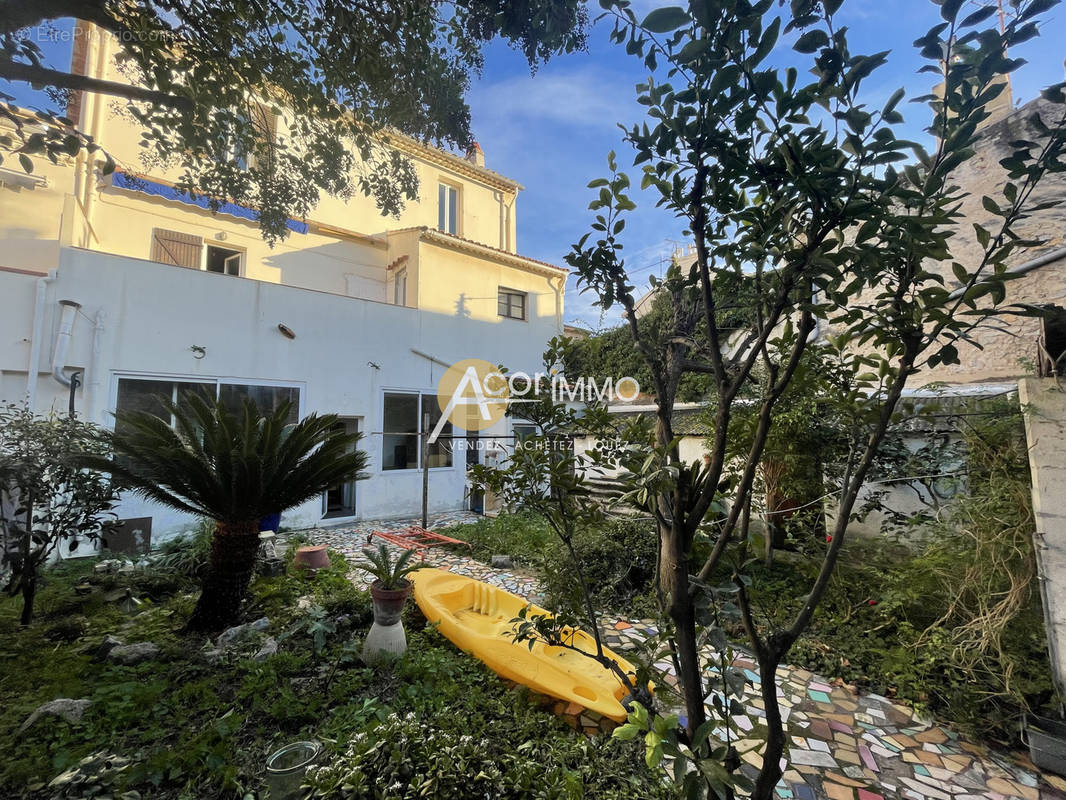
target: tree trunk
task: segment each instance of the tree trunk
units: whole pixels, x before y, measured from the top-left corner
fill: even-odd
[[[37,579],[35,574],[25,573],[22,578],[21,583],[21,588],[23,603],[20,620],[21,626],[27,626],[32,622],[34,611],[34,605],[37,588]]]
[[[678,677],[684,698],[687,720],[686,728],[690,737],[706,718],[693,603],[689,595],[688,562],[683,550],[681,531],[667,529],[663,531],[661,578],[663,591],[669,599],[667,609],[675,628],[678,662],[680,673]]]
[[[212,541],[211,555],[207,574],[203,580],[201,594],[194,611],[188,623],[188,629],[198,631],[216,631],[232,625],[238,621],[244,596],[254,570],[255,560],[259,547],[258,520],[217,524]]]
[[[761,695],[764,702],[767,728],[767,744],[760,771],[757,777],[751,800],[773,800],[775,788],[783,773],[780,766],[786,741],[777,694],[776,670],[783,656],[772,641],[767,643],[768,651],[759,661]]]

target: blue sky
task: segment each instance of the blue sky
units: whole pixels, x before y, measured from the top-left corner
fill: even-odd
[[[634,86],[648,75],[641,62],[608,41],[609,23],[603,20],[591,33],[588,53],[556,58],[532,77],[521,55],[498,43],[488,49],[484,73],[469,95],[474,132],[486,155],[487,166],[520,181],[526,188],[518,199],[518,250],[523,254],[564,266],[564,254],[588,229],[593,214],[586,209],[591,195],[585,184],[606,173],[606,154],[614,148],[621,168],[631,165],[630,151],[622,141],[618,121],[630,126],[644,118],[635,98]],[[891,50],[889,61],[864,84],[863,99],[872,104],[885,101],[901,85],[913,96],[928,93],[934,77],[916,72],[924,64],[911,43],[940,20],[939,9],[928,0],[845,0],[836,23],[849,26],[849,46],[854,54]],[[637,286],[645,286],[648,274],[658,274],[676,243],[682,242],[684,225],[656,206],[654,194],[634,192],[638,209],[629,216],[623,240],[627,264]],[[1058,6],[1046,15],[1041,35],[1010,54],[1030,62],[1011,75],[1015,103],[1033,99],[1044,86],[1063,79],[1066,53],[1066,7]],[[579,295],[571,277],[566,298],[566,321],[593,329],[620,324],[618,307],[602,315],[590,295]],[[923,138],[925,106],[901,105],[912,138]],[[772,57],[780,65],[807,58],[791,51],[792,38],[781,41]],[[639,18],[656,6],[679,3],[636,0],[633,6]]]
[[[642,63],[608,41],[609,23],[605,20],[592,28],[588,52],[555,59],[531,76],[523,56],[500,42],[488,47],[483,75],[469,94],[474,133],[486,154],[487,166],[521,182],[526,188],[518,200],[518,252],[562,266],[570,247],[590,228],[587,182],[606,173],[606,154],[614,148],[624,169],[632,162],[617,123],[630,125],[642,119],[642,107],[635,102],[634,85],[647,77]],[[922,63],[911,43],[940,20],[937,7],[929,0],[846,0],[837,16],[837,25],[847,25],[853,54],[890,50],[889,62],[864,84],[864,100],[872,104],[883,103],[901,85],[912,95],[928,93],[934,78],[916,73]],[[630,215],[624,238],[626,260],[636,285],[644,287],[650,274],[659,274],[674,247],[682,242],[684,225],[656,206],[652,193],[633,192],[639,209]],[[1030,101],[1044,86],[1063,79],[1066,50],[1066,7],[1060,5],[1046,15],[1041,35],[1010,54],[1030,62],[1012,75],[1014,103]],[[594,329],[619,324],[618,308],[603,315],[589,295],[578,294],[571,277],[566,298],[566,321]],[[910,138],[923,138],[924,106],[903,105]],[[791,50],[792,38],[782,40],[771,57],[777,65],[810,63]],[[32,106],[47,105],[42,96],[21,85],[2,87],[21,103]],[[69,44],[43,44],[47,57],[57,69],[69,66]],[[639,18],[657,6],[678,4],[678,0],[633,0]]]

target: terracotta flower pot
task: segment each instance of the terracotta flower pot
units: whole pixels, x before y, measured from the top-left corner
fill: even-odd
[[[305,546],[298,548],[294,557],[294,564],[301,567],[313,569],[319,569],[328,568],[330,564],[326,546]]]
[[[399,622],[403,607],[413,588],[411,582],[404,579],[398,588],[392,589],[384,588],[380,580],[375,580],[370,587],[373,605],[375,623],[382,626],[390,626]]]

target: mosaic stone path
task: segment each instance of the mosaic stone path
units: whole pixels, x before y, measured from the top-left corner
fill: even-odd
[[[776,793],[783,800],[1066,800],[1066,779],[1040,771],[1022,754],[1006,754],[963,739],[957,732],[916,715],[911,709],[875,694],[857,694],[847,686],[835,685],[806,670],[786,666],[778,669],[778,696],[789,737],[785,774]],[[743,699],[747,713],[732,718],[738,732],[731,734],[744,762],[741,769],[753,777],[762,759],[765,712],[759,692],[759,678],[754,662],[742,655],[734,659],[733,667],[743,670],[749,682]],[[427,554],[427,564],[480,579],[537,602],[542,598],[536,577],[497,569],[458,553],[436,549]],[[352,558],[358,557],[370,530],[398,530],[418,523],[409,519],[305,531],[315,544],[326,544]],[[651,620],[604,619],[603,626],[607,645],[623,653],[657,631]],[[575,705],[556,702],[552,709],[590,736],[610,729],[611,723]],[[431,530],[475,520],[475,515],[458,512],[433,516]],[[672,665],[660,661],[663,682],[676,686]],[[352,579],[365,580],[367,575],[357,570]],[[720,740],[727,734],[724,729],[715,732]]]

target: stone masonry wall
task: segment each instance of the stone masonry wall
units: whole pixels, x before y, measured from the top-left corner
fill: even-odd
[[[965,218],[951,244],[955,259],[969,269],[979,262],[981,250],[973,230],[973,223],[979,223],[995,234],[1000,219],[982,208],[982,197],[988,195],[1000,203],[1007,173],[999,162],[1014,151],[1009,142],[1021,139],[1041,141],[1028,120],[1037,112],[1049,126],[1062,115],[1062,107],[1039,98],[987,126],[974,157],[957,171],[955,176],[961,189],[968,193],[960,209]],[[933,382],[966,383],[1012,379],[1032,373],[1037,340],[1041,332],[1040,319],[1012,315],[1001,318],[978,331],[975,336],[982,349],[964,343],[959,348],[961,363],[925,371],[915,379],[914,384]],[[1066,259],[1060,259],[1007,284],[1007,303],[1053,304],[1066,307]],[[1022,237],[1043,240],[1039,246],[1015,253],[1008,265],[1014,267],[1066,245],[1066,209],[1066,204],[1040,211],[1017,225],[1016,230]],[[1030,204],[1066,197],[1066,173],[1052,173],[1044,177],[1030,200]],[[952,273],[950,261],[936,267],[945,276],[949,289],[959,286]]]

